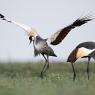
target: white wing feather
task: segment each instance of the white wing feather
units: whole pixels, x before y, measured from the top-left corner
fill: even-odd
[[[60,30],[58,31],[52,35],[51,36],[51,37],[47,39],[47,42],[50,43],[54,41],[58,36],[60,32]]]
[[[32,28],[22,23],[15,21],[11,20],[11,22],[15,24],[25,30],[26,32],[31,31],[32,31]]]

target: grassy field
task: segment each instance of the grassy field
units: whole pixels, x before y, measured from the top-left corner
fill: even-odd
[[[82,63],[78,63],[74,64],[75,66],[76,71],[77,75],[77,78],[74,82],[72,79],[72,71],[71,64],[67,63],[50,64],[50,67],[46,74],[46,76],[42,80],[39,76],[40,72],[44,64],[42,63],[38,64],[26,63],[21,63],[17,62],[19,63],[0,63],[0,95],[95,95],[95,64],[90,64],[90,78],[88,81],[86,71],[86,65],[88,65],[84,62]]]

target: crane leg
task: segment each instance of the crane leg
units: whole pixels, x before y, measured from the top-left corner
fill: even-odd
[[[88,81],[89,79],[89,65],[91,57],[88,57],[88,60],[87,69]]]
[[[46,64],[45,68],[46,67],[43,72],[44,74],[47,70],[48,68],[49,70],[49,56],[47,54],[47,59]]]
[[[49,56],[47,54],[47,64],[48,62],[46,70],[49,69]]]
[[[76,76],[76,74],[73,63],[71,63],[73,71],[73,80],[75,80]]]
[[[40,77],[43,78],[43,75],[46,70],[48,61],[44,54],[42,54],[45,60],[45,63],[41,72]]]

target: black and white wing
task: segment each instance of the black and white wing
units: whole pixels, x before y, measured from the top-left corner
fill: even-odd
[[[55,33],[49,38],[47,40],[50,44],[55,45],[59,44],[61,41],[62,43],[62,41],[67,35],[71,30],[84,24],[87,23],[87,22],[93,20],[89,17],[86,17],[86,16],[82,18],[79,18],[72,23],[72,24],[65,27]]]
[[[1,20],[8,21],[6,22],[12,23],[18,26],[24,30],[25,32],[26,30],[26,33],[34,31],[34,28],[29,27],[29,26],[24,24],[20,22],[15,21],[5,17],[4,15],[0,14],[0,16]]]

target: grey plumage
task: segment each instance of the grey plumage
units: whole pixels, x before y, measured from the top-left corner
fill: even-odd
[[[57,57],[52,48],[49,46],[48,45],[46,41],[47,40],[42,39],[40,36],[36,36],[33,42],[34,50],[34,55],[36,56],[40,54],[48,55],[49,56],[53,56]]]

